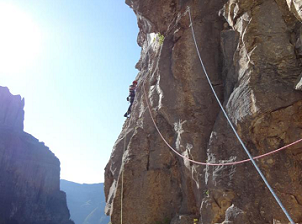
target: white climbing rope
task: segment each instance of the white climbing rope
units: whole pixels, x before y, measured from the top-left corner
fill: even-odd
[[[145,82],[143,82],[143,88],[145,99],[150,116],[153,123],[158,133],[166,145],[176,154],[186,160],[191,162],[195,164],[209,166],[232,166],[252,161],[250,159],[246,159],[238,161],[229,162],[213,163],[197,161],[189,158],[189,157],[183,155],[170,145],[161,132],[158,127],[152,114],[151,107],[148,101],[146,88],[145,87]],[[300,142],[302,142],[302,138],[291,143],[274,150],[264,154],[253,157],[254,160],[262,158],[276,153],[289,148],[289,147],[294,145]]]
[[[193,40],[196,48],[197,53],[205,75],[212,91],[222,111],[229,124],[237,138],[240,143],[251,161],[261,177],[264,182],[272,194],[284,213],[290,222],[291,224],[295,224],[291,217],[274,191],[259,168],[248,150],[238,134],[231,121],[223,107],[211,83],[211,81],[209,77],[203,62],[201,58],[198,46],[196,41],[195,34],[193,26],[193,24],[191,16],[190,7],[188,7],[188,11],[190,20],[190,25],[192,33]]]

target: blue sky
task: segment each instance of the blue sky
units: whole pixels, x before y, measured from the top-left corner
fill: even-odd
[[[0,0],[1,8],[10,7],[6,11],[13,10],[2,22],[2,26],[9,27],[15,30],[12,34],[14,38],[8,37],[8,43],[11,39],[13,46],[19,42],[20,46],[14,54],[19,56],[15,58],[13,62],[6,62],[4,68],[0,69],[0,85],[8,87],[13,94],[19,94],[25,98],[25,131],[31,134],[47,145],[61,161],[61,178],[80,183],[90,183],[103,182],[104,168],[109,159],[113,145],[121,130],[124,119],[123,114],[127,111],[128,103],[125,99],[128,93],[128,86],[136,76],[138,72],[134,67],[139,58],[140,49],[136,42],[138,31],[136,18],[133,12],[123,1],[101,0],[9,0]],[[25,24],[28,19],[31,25]],[[2,58],[6,60],[7,53]]]

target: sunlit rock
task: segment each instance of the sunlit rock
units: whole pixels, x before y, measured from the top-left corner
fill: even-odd
[[[210,1],[150,1],[126,0],[136,13],[140,30],[138,41],[142,48],[140,61],[136,67],[140,70],[136,78],[139,84],[131,118],[126,120],[123,129],[114,146],[111,157],[105,171],[105,191],[107,199],[107,211],[111,218],[112,224],[120,223],[122,205],[124,222],[145,224],[156,223],[194,223],[194,218],[198,218],[198,224],[223,223],[265,224],[278,220],[283,223],[289,222],[250,162],[238,165],[224,166],[204,166],[192,163],[176,154],[166,145],[154,126],[151,116],[168,144],[182,155],[196,161],[212,163],[220,163],[244,160],[247,156],[222,113],[215,99],[202,69],[193,40],[190,26],[193,25],[200,54],[218,97],[224,106],[237,131],[253,156],[266,153],[302,138],[302,94],[300,90],[301,58],[301,26],[298,9],[301,10],[298,1],[265,0],[253,1],[248,0]],[[295,221],[302,222],[302,181],[301,143],[283,151],[257,161],[260,168]],[[147,37],[152,33],[164,35],[163,41],[156,47],[151,47]],[[193,23],[190,24],[187,5],[190,7]],[[148,105],[153,115],[149,114]]]

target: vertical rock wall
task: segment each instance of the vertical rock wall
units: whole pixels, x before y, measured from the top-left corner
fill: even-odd
[[[24,113],[23,109],[24,103],[20,96],[12,96],[7,88],[0,87],[0,112],[1,116],[0,129],[0,202],[0,224],[74,224],[69,219],[69,212],[66,203],[66,194],[60,190],[60,162],[50,150],[41,142],[23,131],[23,119]]]
[[[157,132],[150,117],[145,99],[145,93],[151,105],[152,114],[161,132],[170,145],[183,155],[197,161],[216,163],[236,161],[247,158],[221,112],[203,73],[193,42],[187,10],[188,5],[191,11],[195,33],[200,52],[211,79],[212,84],[238,132],[253,155],[259,155],[285,145],[302,137],[301,86],[301,30],[299,4],[294,1],[267,0],[263,1],[236,0],[222,1],[199,1],[189,0],[150,1],[126,0],[137,16],[139,25],[138,43],[142,48],[141,57],[136,66],[140,71],[137,77],[139,84],[131,118],[126,120],[122,131],[113,149],[111,157],[105,170],[105,192],[107,200],[106,213],[110,215],[112,224],[121,223],[121,189],[123,178],[123,223],[140,223],[144,224],[161,223],[181,224],[192,223],[194,218],[198,218],[199,224],[220,223],[249,223],[254,224],[288,222],[286,218],[255,170],[251,163],[230,166],[207,167],[193,164],[174,154],[165,144]],[[256,161],[275,191],[296,222],[302,222],[301,156],[301,143],[278,154]]]

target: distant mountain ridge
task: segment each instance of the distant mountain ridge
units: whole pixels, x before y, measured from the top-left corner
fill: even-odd
[[[110,218],[106,216],[104,212],[105,204],[105,198],[103,190],[104,186],[104,183],[92,184],[80,184],[72,182],[65,180],[61,180],[61,190],[65,191],[67,195],[67,204],[71,215],[71,219],[77,224],[109,224]]]

